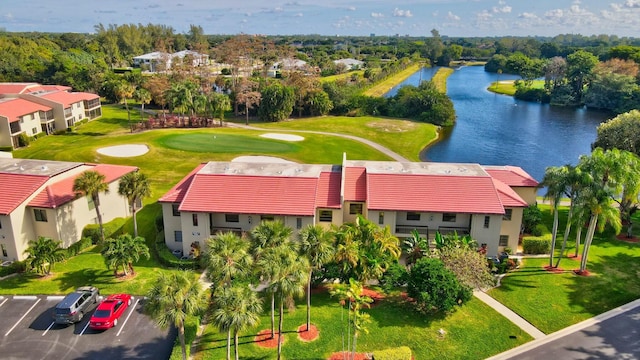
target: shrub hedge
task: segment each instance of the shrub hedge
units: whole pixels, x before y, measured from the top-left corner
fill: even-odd
[[[551,247],[551,235],[550,234],[540,237],[527,237],[523,238],[523,252],[526,254],[549,254]]]
[[[155,245],[159,260],[161,264],[167,267],[173,268],[186,269],[196,269],[198,266],[198,261],[194,260],[182,260],[177,258],[166,245],[164,241],[164,236],[163,231],[157,234]]]
[[[11,265],[7,266],[4,266],[0,267],[0,277],[8,276],[9,275],[20,272],[24,272],[26,269],[26,263],[23,261],[14,261]]]
[[[110,222],[103,224],[105,239],[115,237],[122,234],[122,228],[126,222],[126,218],[116,218]],[[89,224],[83,229],[82,236],[83,238],[87,237],[91,238],[94,244],[98,243],[101,239],[100,238],[100,232],[98,224]]]
[[[90,237],[85,237],[71,245],[67,248],[67,257],[75,256],[84,250],[92,246],[93,244],[93,239]]]
[[[375,360],[412,360],[412,352],[410,348],[405,346],[401,346],[403,347],[392,348],[378,351],[374,351],[373,354]]]

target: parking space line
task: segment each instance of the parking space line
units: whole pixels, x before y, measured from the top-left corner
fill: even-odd
[[[36,300],[37,298],[37,296],[29,295],[16,295],[12,297],[17,300]]]
[[[55,321],[54,320],[44,332],[43,332],[42,336],[43,336],[55,325]]]
[[[86,330],[88,327],[90,323],[90,321],[87,321],[87,322],[84,328],[83,329],[78,335],[79,336],[83,335]]]
[[[131,308],[125,320],[120,327],[120,328],[117,333],[116,336],[119,336],[124,327],[129,319],[135,308],[140,300],[138,299],[136,299],[136,301],[132,307]]]
[[[42,299],[37,299],[37,300],[25,313],[14,325],[10,330],[5,333],[5,337],[9,335],[15,328],[28,314],[41,300]]]
[[[3,300],[1,304],[0,302],[0,307],[5,304],[8,300],[8,298],[5,298],[4,301]]]

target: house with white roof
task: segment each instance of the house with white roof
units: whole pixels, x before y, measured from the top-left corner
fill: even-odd
[[[344,158],[342,165],[218,162],[201,163],[158,201],[162,202],[166,245],[171,249],[187,252],[193,242],[204,244],[206,239],[220,232],[231,231],[241,234],[249,231],[263,220],[281,220],[296,231],[309,224],[320,224],[328,227],[354,221],[360,214],[381,226],[388,226],[393,234],[401,238],[410,237],[413,230],[417,230],[424,238],[433,239],[437,231],[444,234],[456,232],[461,235],[469,234],[479,243],[487,243],[489,254],[495,254],[507,247],[517,249],[522,219],[523,209],[534,202],[538,182],[518,167],[486,167],[476,164],[436,163],[422,162],[411,163],[376,161],[354,161]]]
[[[70,87],[57,85],[43,85],[36,83],[0,83],[0,147],[6,147],[15,148],[19,147],[19,137],[24,134],[29,137],[33,137],[42,134],[48,135],[60,130],[65,130],[73,126],[79,121],[84,119],[93,120],[102,116],[102,111],[99,96],[95,94],[83,92],[72,92]]]
[[[90,196],[76,196],[73,190],[74,179],[85,171],[92,170],[103,174],[109,186],[109,193],[99,193],[100,207],[104,223],[119,217],[128,217],[131,213],[127,199],[118,194],[119,179],[127,173],[137,171],[137,167],[127,166],[41,160],[0,158],[0,183],[2,187],[0,194],[0,261],[22,260],[27,256],[23,253],[28,246],[28,242],[42,236],[63,242],[63,247],[67,247],[80,239],[85,225],[97,223],[95,205]]]
[[[364,66],[364,62],[356,59],[350,58],[346,58],[348,59],[341,59],[332,61],[337,65],[340,64],[344,65],[346,70],[348,71],[360,69]]]
[[[158,51],[149,53],[134,57],[133,62],[134,67],[137,67],[150,72],[157,72],[169,70],[177,63],[184,63],[188,58],[191,64],[187,64],[193,67],[201,66],[209,64],[209,55],[190,50],[183,50],[172,54]]]

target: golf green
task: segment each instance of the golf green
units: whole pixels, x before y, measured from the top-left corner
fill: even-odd
[[[287,153],[299,151],[300,146],[296,144],[279,140],[260,138],[256,136],[249,136],[230,134],[190,133],[188,134],[172,134],[159,138],[158,142],[167,148],[195,152],[224,153]]]

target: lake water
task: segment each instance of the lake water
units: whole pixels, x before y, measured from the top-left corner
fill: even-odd
[[[442,132],[440,140],[422,152],[419,157],[424,161],[476,163],[487,165],[513,165],[521,167],[539,181],[543,178],[546,167],[577,163],[580,155],[591,153],[591,144],[596,139],[596,127],[602,122],[612,117],[612,115],[590,110],[555,107],[543,104],[515,100],[512,96],[498,95],[486,90],[490,83],[497,80],[497,75],[485,72],[481,65],[457,69],[447,80],[447,92],[454,104],[457,117],[456,125]],[[404,83],[417,85],[420,76],[419,71]],[[424,80],[430,79],[433,69],[424,69],[422,75]],[[514,79],[516,77],[502,74],[500,80]]]

